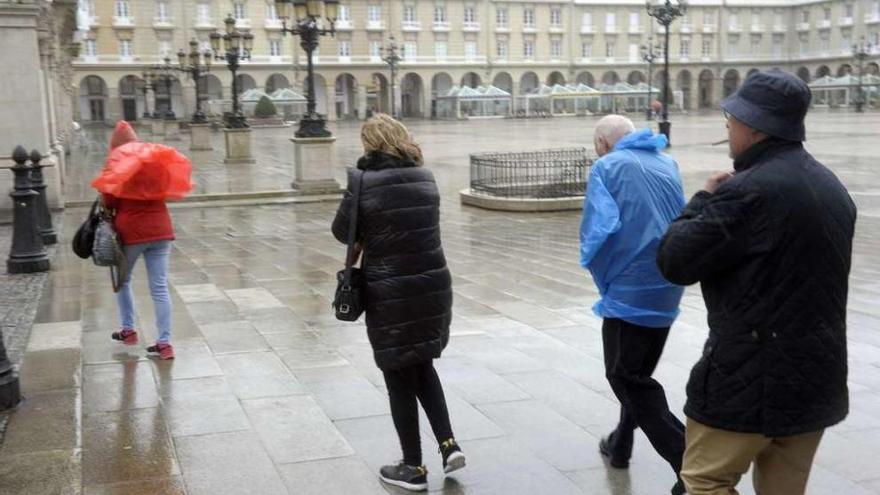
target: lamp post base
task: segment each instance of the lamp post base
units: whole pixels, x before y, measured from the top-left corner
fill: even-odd
[[[164,137],[166,141],[177,141],[181,140],[180,133],[180,126],[178,120],[164,120]]]
[[[213,149],[212,144],[212,134],[211,125],[208,123],[196,123],[194,122],[189,125],[190,129],[191,141],[190,150],[195,151],[208,151]]]
[[[316,114],[311,115],[304,115],[299,122],[299,127],[295,134],[296,138],[327,138],[332,136],[332,134],[326,127],[325,120]]]
[[[658,123],[659,131],[662,134],[666,136],[671,148],[671,122],[667,121],[662,121]]]
[[[343,192],[340,186],[333,176],[336,161],[335,150],[335,136],[324,137],[304,138],[296,137],[290,140],[294,143],[294,181],[291,186],[300,194],[309,195],[337,194]]]
[[[150,121],[151,127],[151,131],[152,135],[157,136],[164,135],[165,131],[165,121],[160,118],[154,118]]]
[[[256,162],[252,155],[251,146],[252,137],[250,128],[241,128],[233,129],[227,128],[223,130],[225,139],[226,155],[224,161],[225,164],[252,164]]]

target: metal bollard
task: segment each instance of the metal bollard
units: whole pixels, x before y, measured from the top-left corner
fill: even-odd
[[[2,329],[0,329],[0,411],[6,410],[15,406],[21,401],[21,395],[19,382],[19,378],[12,364],[8,358],[2,333]]]
[[[37,201],[37,212],[39,229],[44,245],[51,245],[57,243],[57,235],[52,223],[51,209],[49,209],[46,192],[47,187],[44,181],[42,170],[47,166],[39,164],[43,156],[35,149],[30,153],[31,167],[31,172],[30,177],[32,185],[32,189],[40,195]]]
[[[12,247],[7,262],[7,273],[12,274],[40,272],[50,270],[50,262],[39,231],[37,203],[40,194],[33,190],[30,178],[31,168],[25,165],[28,158],[28,152],[20,145],[15,148],[13,155],[15,166],[10,167],[15,176],[14,188],[10,195],[13,201],[13,232]]]

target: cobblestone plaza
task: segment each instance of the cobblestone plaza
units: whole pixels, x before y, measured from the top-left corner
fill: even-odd
[[[329,303],[345,250],[329,233],[336,202],[226,206],[220,202],[207,207],[183,204],[171,209],[177,233],[169,275],[174,307],[174,362],[147,360],[141,347],[122,347],[108,338],[117,325],[116,305],[107,272],[75,257],[66,246],[85,209],[69,207],[62,216],[62,238],[25,352],[20,376],[27,400],[12,414],[0,452],[0,493],[169,494],[398,494],[378,483],[377,468],[400,457],[381,374],[375,367],[363,325],[335,321]],[[469,184],[468,154],[481,151],[525,150],[592,145],[593,119],[553,119],[407,123],[424,148],[426,164],[435,174],[443,196],[441,226],[455,294],[452,340],[436,366],[446,389],[454,430],[468,457],[468,468],[445,478],[426,420],[421,423],[431,492],[454,494],[580,494],[651,495],[667,492],[675,477],[640,432],[629,471],[612,470],[598,453],[598,439],[614,428],[619,406],[605,379],[599,319],[589,310],[598,295],[589,276],[578,265],[579,212],[501,213],[460,206],[457,193]],[[843,179],[859,208],[849,296],[849,333],[851,413],[843,423],[825,432],[811,479],[808,494],[880,494],[880,281],[880,171],[877,167],[879,115],[815,111],[808,117],[808,149]],[[290,129],[255,129],[257,165],[225,166],[220,154],[193,155],[197,193],[241,193],[287,189],[292,179]],[[705,308],[697,285],[688,289],[656,375],[665,386],[674,412],[681,417],[685,383],[707,335]],[[709,144],[725,137],[723,117],[715,114],[674,116],[672,154],[679,162],[689,197],[712,171],[730,168],[726,148]],[[77,202],[92,198],[88,183],[103,163],[106,134],[92,134],[93,151],[76,150],[68,161],[67,200]],[[334,124],[340,161],[335,174],[340,182],[361,151],[356,123]],[[156,334],[145,273],[139,264],[134,283],[142,340],[151,341]],[[746,478],[741,493],[754,494]]]

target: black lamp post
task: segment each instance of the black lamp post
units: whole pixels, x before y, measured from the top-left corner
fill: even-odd
[[[188,54],[182,50],[177,53],[179,64],[179,71],[188,72],[195,84],[196,110],[192,117],[192,123],[204,123],[208,121],[201,109],[201,101],[202,103],[200,84],[203,76],[210,71],[211,63],[213,55],[206,51],[203,58],[198,49],[198,42],[192,39],[189,43],[190,50]]]
[[[149,110],[148,101],[148,91],[153,84],[151,81],[151,74],[149,70],[144,70],[142,73],[142,78],[140,82],[140,89],[142,90],[144,103],[144,110],[142,118],[147,119],[151,117]]]
[[[172,82],[174,78],[172,74],[175,69],[169,57],[165,57],[162,65],[153,66],[151,69],[154,93],[160,83],[164,85],[168,100],[168,107],[162,116],[160,115],[157,107],[154,112],[154,117],[159,118],[163,118],[166,120],[174,120],[176,117],[173,111],[171,88]]]
[[[397,118],[396,111],[396,82],[397,66],[402,59],[397,53],[398,47],[394,37],[390,35],[388,47],[382,50],[387,53],[382,59],[389,67],[391,79],[391,113],[392,117]]]
[[[225,60],[226,64],[232,75],[232,90],[233,104],[232,113],[226,115],[226,124],[228,128],[240,129],[249,127],[238,102],[239,91],[236,73],[240,67],[240,60],[250,60],[254,36],[248,32],[242,33],[235,26],[235,19],[229,14],[224,21],[225,27],[225,35],[215,31],[210,34],[210,39],[214,56],[218,60]],[[223,49],[222,53],[220,44],[221,38],[223,42]]]
[[[856,60],[858,69],[857,90],[855,106],[857,112],[863,112],[863,108],[866,100],[862,85],[862,81],[864,73],[864,61],[870,56],[872,49],[872,43],[865,43],[864,37],[862,37],[859,43],[852,46],[853,54]]]
[[[319,37],[327,35],[334,36],[339,4],[339,0],[275,0],[276,12],[283,22],[282,33],[300,36],[300,45],[307,54],[307,112],[302,116],[295,136],[302,138],[329,137],[331,133],[325,126],[325,121],[316,111],[314,82],[313,51],[319,47]],[[323,13],[329,24],[329,29],[318,26]],[[287,18],[293,19],[293,27],[287,27]],[[291,17],[291,5],[294,9]]]
[[[649,37],[646,43],[641,46],[643,60],[648,64],[647,74],[648,94],[648,101],[646,111],[646,120],[652,120],[653,110],[651,106],[652,96],[652,81],[653,63],[659,54],[660,49],[658,45],[654,45],[652,37]]]
[[[672,0],[656,0],[646,0],[646,7],[648,15],[657,19],[658,23],[664,27],[664,80],[663,97],[661,119],[659,123],[659,130],[663,134],[671,141],[670,136],[671,124],[668,120],[668,113],[670,90],[669,55],[670,33],[670,26],[675,19],[684,15],[687,10],[687,0],[677,0],[678,5],[673,5]]]

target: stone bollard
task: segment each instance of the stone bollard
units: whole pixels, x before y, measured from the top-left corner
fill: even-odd
[[[39,224],[37,208],[39,193],[33,190],[30,178],[31,168],[25,165],[28,158],[28,152],[20,145],[15,148],[13,155],[16,165],[10,168],[14,174],[14,188],[10,195],[13,202],[13,232],[12,247],[7,262],[7,273],[12,274],[40,272],[50,270],[50,262],[39,229]]]
[[[43,178],[42,169],[48,167],[45,165],[41,165],[42,155],[36,150],[32,150],[30,155],[31,163],[31,171],[30,178],[32,185],[32,189],[40,195],[37,201],[37,211],[39,230],[43,240],[44,245],[51,245],[57,243],[57,235],[52,223],[51,211],[48,205],[46,193],[46,185]]]
[[[6,350],[2,332],[2,328],[0,328],[0,411],[6,410],[15,406],[21,401],[19,378],[8,357]]]

